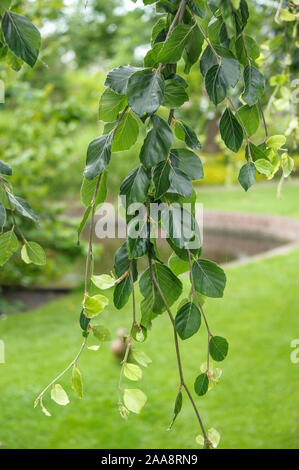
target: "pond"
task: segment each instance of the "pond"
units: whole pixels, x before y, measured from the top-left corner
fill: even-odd
[[[223,264],[229,262],[246,258],[269,251],[287,243],[287,240],[277,238],[273,236],[260,234],[254,234],[244,231],[240,232],[223,230],[218,229],[206,228],[203,233],[202,257],[209,259],[219,264]],[[102,255],[99,261],[95,263],[97,273],[109,273],[113,268],[113,260],[115,252],[122,244],[125,240],[113,239],[105,239],[100,241],[103,247]],[[171,249],[165,240],[161,239],[158,243],[159,254],[162,260],[166,263],[171,253]]]

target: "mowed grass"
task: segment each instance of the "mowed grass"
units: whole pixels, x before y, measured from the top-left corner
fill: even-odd
[[[172,416],[173,404],[178,389],[178,375],[171,326],[167,315],[163,314],[155,320],[147,342],[138,346],[150,356],[153,362],[145,371],[140,383],[128,383],[130,388],[139,387],[147,393],[148,401],[141,415],[131,415],[127,422],[120,418],[117,408],[117,390],[120,366],[110,351],[110,345],[106,344],[97,352],[86,350],[79,363],[84,379],[84,399],[80,401],[74,395],[70,386],[70,375],[60,381],[69,394],[72,403],[65,407],[58,406],[47,396],[43,402],[52,414],[51,418],[44,416],[40,409],[33,409],[33,400],[45,385],[74,358],[81,342],[78,324],[81,296],[75,293],[29,313],[12,315],[0,322],[0,338],[5,341],[6,363],[0,365],[0,441],[3,448],[196,448],[195,436],[201,432],[185,393],[182,411],[171,431],[166,430]],[[223,370],[221,381],[206,397],[196,398],[206,428],[215,427],[221,434],[220,448],[297,448],[299,444],[298,424],[299,420],[298,376],[299,366],[290,361],[291,340],[298,337],[299,325],[299,300],[298,277],[299,251],[295,253],[242,266],[227,269],[228,282],[224,300],[208,300],[205,308],[214,334],[226,336],[230,344],[229,356],[222,364],[218,363]],[[206,332],[203,324],[199,333],[188,341],[180,342],[186,378],[191,388],[205,358],[206,348]],[[131,303],[122,311],[116,311],[111,305],[103,315],[103,321],[115,337],[118,327],[129,327],[131,320]],[[97,343],[90,337],[90,344]]]
[[[204,204],[204,209],[210,209],[226,211],[251,212],[265,214],[279,215],[299,218],[299,181],[295,179],[291,180],[285,180],[282,190],[282,199],[277,199],[277,182],[270,182],[253,185],[246,193],[239,184],[229,188],[221,187],[204,187],[199,184],[197,188],[198,197],[198,201]]]

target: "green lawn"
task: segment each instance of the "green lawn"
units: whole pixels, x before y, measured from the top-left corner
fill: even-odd
[[[128,422],[121,420],[116,406],[119,365],[112,356],[107,343],[99,352],[85,351],[80,363],[85,385],[85,397],[81,402],[72,394],[68,376],[61,381],[71,397],[71,404],[66,407],[59,407],[47,397],[45,404],[52,413],[52,418],[45,417],[39,409],[33,409],[33,400],[40,391],[73,357],[81,341],[77,320],[80,308],[80,295],[75,293],[27,314],[15,314],[0,322],[0,338],[6,342],[6,363],[0,365],[0,381],[1,385],[0,404],[1,416],[0,439],[3,448],[196,448],[195,437],[200,431],[190,405],[185,397],[182,411],[172,431],[167,432],[178,384],[178,377],[171,328],[166,313],[156,319],[147,341],[142,347],[154,362],[146,369],[140,386],[148,394],[148,402],[141,415],[131,415]],[[215,427],[222,435],[220,448],[295,448],[299,446],[298,429],[299,416],[298,407],[298,366],[290,362],[290,341],[299,335],[299,301],[298,277],[299,251],[290,255],[228,269],[228,286],[223,300],[208,300],[206,310],[214,333],[227,337],[230,344],[229,356],[222,366],[223,375],[219,384],[205,397],[196,399],[206,427]],[[206,335],[203,325],[198,335],[181,345],[187,381],[192,384],[205,357]],[[129,305],[124,311],[118,312],[111,306],[103,316],[113,335],[120,326],[129,327],[131,314]]]
[[[198,197],[198,201],[204,204],[204,208],[209,209],[214,209],[226,211],[251,212],[266,214],[274,214],[299,218],[299,183],[296,179],[292,181],[285,181],[282,191],[282,199],[277,199],[277,182],[269,182],[255,185],[246,192],[238,185],[228,189],[224,188],[218,188],[197,186]]]

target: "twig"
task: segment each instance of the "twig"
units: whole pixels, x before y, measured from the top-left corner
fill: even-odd
[[[184,380],[182,364],[177,334],[173,315],[157,280],[153,268],[151,254],[148,255],[150,273],[151,273],[152,280],[158,291],[165,306],[166,310],[168,314],[173,327],[174,338],[176,351],[177,360],[179,372],[180,380],[180,390],[183,386],[187,394],[193,407],[199,423],[204,437],[204,447],[207,448],[208,438],[205,429],[198,410],[190,391]]]
[[[265,117],[262,107],[260,99],[259,98],[258,103],[260,114],[262,118],[265,131],[265,140],[269,139],[268,138],[268,130]]]
[[[127,339],[127,343],[124,357],[122,361],[122,365],[120,375],[118,389],[118,405],[120,406],[122,405],[121,394],[123,390],[122,389],[122,383],[124,372],[125,366],[127,362],[129,354],[131,348],[131,344],[133,332],[133,329],[136,323],[136,306],[135,297],[134,282],[132,270],[132,265],[133,261],[131,261],[129,270],[129,274],[132,288],[132,302],[133,318],[130,333]]]
[[[192,289],[192,293],[195,298],[200,310],[205,322],[206,327],[208,335],[207,359],[207,372],[209,372],[210,356],[210,338],[213,336],[211,332],[208,324],[207,319],[202,306],[196,290],[195,287],[194,283],[194,279],[192,270],[191,253],[189,249],[188,251],[188,257],[189,265],[190,277]]]
[[[77,364],[78,360],[82,353],[87,343],[87,339],[85,338],[82,344],[78,353],[73,361],[53,380],[47,386],[39,395],[36,399],[34,404],[38,404],[38,403],[42,398],[48,389],[53,385],[70,369]]]
[[[86,260],[85,278],[85,282],[84,301],[88,293],[88,284],[90,272],[90,264],[92,256],[93,234],[94,227],[95,211],[95,205],[98,191],[102,175],[102,172],[98,177],[93,197],[91,204],[92,208],[91,219],[89,238],[88,252]]]
[[[210,41],[203,30],[197,19],[195,14],[190,10],[191,12],[191,14],[196,24],[202,35],[206,41],[208,45],[211,49],[216,58],[218,63],[220,63],[221,58],[217,53]]]
[[[175,27],[176,23],[180,24],[182,21],[184,13],[186,8],[187,2],[189,0],[182,0],[181,4],[180,4],[178,9],[172,22],[170,26],[164,42],[165,42],[168,40],[172,33]],[[166,64],[164,64],[164,66],[161,62],[158,67],[158,71],[160,72],[164,69],[162,68],[168,65]]]
[[[96,203],[97,196],[101,179],[102,173],[100,173],[98,177],[96,185],[91,203],[92,208],[90,229],[89,236],[89,241],[88,252],[86,261],[84,289],[84,296],[83,305],[84,307],[84,302],[88,293],[88,284],[90,273],[90,263],[92,255],[93,234],[94,226]],[[46,391],[64,375],[70,368],[76,364],[85,347],[87,343],[87,338],[85,338],[78,353],[73,361],[42,391],[35,401],[35,405],[41,400]],[[126,106],[116,123],[112,131],[113,135],[115,134],[116,130],[127,110],[129,106]]]

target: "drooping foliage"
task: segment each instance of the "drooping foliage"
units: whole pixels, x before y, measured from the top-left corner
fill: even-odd
[[[254,38],[245,34],[250,12],[246,0],[174,0],[166,1],[144,0],[144,4],[155,4],[159,18],[152,31],[151,46],[144,59],[144,67],[120,66],[109,72],[105,83],[107,87],[100,101],[100,119],[105,122],[103,134],[91,142],[88,147],[81,196],[87,209],[78,231],[79,236],[88,220],[90,220],[90,239],[86,265],[85,288],[80,315],[80,324],[84,340],[76,357],[59,377],[72,368],[72,386],[78,397],[83,397],[82,377],[77,363],[91,333],[102,342],[110,338],[109,331],[102,324],[100,314],[108,305],[108,298],[101,293],[90,295],[91,283],[100,290],[112,289],[115,308],[120,309],[132,300],[132,322],[120,375],[118,405],[121,416],[127,418],[130,412],[139,414],[148,399],[142,390],[123,386],[123,380],[139,381],[143,375],[141,367],[147,367],[151,361],[139,348],[132,351],[137,366],[128,359],[134,342],[144,342],[150,333],[152,322],[158,321],[161,314],[167,314],[172,325],[179,373],[178,387],[171,427],[181,410],[185,397],[191,400],[202,434],[195,439],[206,447],[216,447],[221,436],[213,429],[206,430],[199,414],[197,406],[184,376],[179,343],[200,332],[203,324],[207,333],[207,359],[194,381],[194,391],[201,398],[219,381],[221,370],[212,368],[211,358],[217,362],[225,360],[229,349],[227,340],[214,332],[204,307],[206,297],[222,298],[226,284],[226,277],[222,267],[201,257],[200,232],[196,219],[192,181],[204,178],[204,169],[197,152],[202,148],[198,138],[189,124],[179,119],[179,108],[188,101],[188,82],[179,72],[178,62],[183,61],[185,76],[198,63],[204,80],[205,90],[212,104],[223,110],[219,125],[221,137],[227,148],[233,152],[244,150],[244,163],[239,174],[239,182],[246,192],[254,183],[258,173],[271,177],[282,165],[284,175],[292,171],[293,163],[284,147],[286,140],[281,134],[269,137],[261,102],[267,84],[256,60],[259,56]],[[110,161],[114,151],[125,151],[135,144],[141,128],[147,132],[140,153],[140,164],[134,168],[120,185],[120,194],[126,197],[126,221],[128,225],[128,237],[115,256],[115,275],[95,275],[93,271],[93,235],[95,210],[105,200]],[[32,66],[36,62],[39,46],[39,35],[31,23],[6,9],[2,21],[2,32],[6,47],[19,59]],[[43,404],[44,394],[51,387],[51,398],[60,405],[68,405],[69,397],[55,378],[37,397],[35,404],[40,404],[44,413],[50,415]],[[162,228],[166,234],[166,239],[173,251],[168,263],[160,259],[156,233]],[[22,255],[25,262],[45,261],[39,248],[31,242],[24,244]],[[145,213],[138,220],[139,236],[132,237],[132,212],[127,209],[132,202],[145,208]],[[5,191],[10,203],[25,216],[34,215],[27,204],[14,197],[6,186]],[[179,274],[189,273],[190,291],[182,300],[183,287]],[[265,129],[265,139],[261,142],[256,141],[254,136],[261,120]],[[13,233],[5,232],[6,242],[14,250],[18,243]],[[279,14],[291,23],[296,13],[296,4],[291,4],[289,13]],[[148,266],[144,273],[138,274],[139,258],[145,258]],[[139,309],[136,303],[135,292],[137,282],[143,299]],[[152,204],[158,204],[161,209],[157,218],[153,217],[151,211]],[[171,313],[178,300],[177,315]],[[164,118],[165,108],[169,111],[168,119]],[[184,205],[191,202],[189,210]]]

